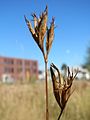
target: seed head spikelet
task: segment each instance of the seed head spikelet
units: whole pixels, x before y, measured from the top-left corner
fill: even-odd
[[[65,79],[64,81],[64,78],[61,77],[61,74],[58,68],[53,64],[51,64],[50,69],[52,81],[53,86],[53,90],[55,98],[61,110],[60,114],[58,118],[58,120],[59,120],[63,112],[63,111],[65,108],[67,102],[72,93],[71,90],[71,88],[73,81],[76,76],[78,72],[78,70],[75,74],[74,76],[73,74],[73,70],[71,74],[70,71],[69,66],[67,69],[68,75]],[[56,77],[53,69],[54,69],[58,72],[58,76],[59,80],[58,82],[56,78],[58,77]],[[63,82],[60,81],[63,80]],[[62,83],[64,84],[61,84]]]

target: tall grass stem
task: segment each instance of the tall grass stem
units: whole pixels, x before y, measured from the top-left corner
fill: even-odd
[[[48,102],[48,79],[47,72],[48,72],[47,69],[48,71],[47,66],[48,64],[47,63],[49,62],[45,61],[45,84],[46,96],[46,120],[49,120],[49,115]]]

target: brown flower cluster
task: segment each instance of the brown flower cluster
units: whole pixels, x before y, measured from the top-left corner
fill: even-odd
[[[75,78],[78,72],[78,69],[75,74],[74,76],[73,74],[73,70],[71,74],[70,71],[69,66],[67,69],[67,74],[68,72],[67,78],[64,79],[61,75],[61,74],[58,68],[52,63],[50,67],[51,74],[53,86],[53,90],[55,98],[58,104],[61,109],[60,116],[59,114],[58,120],[59,120],[62,114],[68,100],[73,91],[71,91],[71,88],[73,81]],[[58,74],[59,81],[57,81],[57,78],[54,72],[54,68],[57,72]]]
[[[32,36],[37,44],[41,50],[44,56],[44,59],[47,59],[50,49],[51,48],[54,37],[54,18],[52,18],[52,21],[49,29],[47,25],[48,13],[48,8],[47,5],[44,11],[44,13],[43,11],[39,18],[38,18],[34,12],[32,15],[34,23],[34,27],[32,27],[32,25],[30,21],[24,16],[25,18],[25,20],[29,29],[30,33],[31,31]],[[44,42],[45,34],[47,36],[46,39],[46,52],[45,54],[44,46]]]

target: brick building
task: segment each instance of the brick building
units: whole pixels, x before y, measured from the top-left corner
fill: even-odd
[[[0,56],[0,80],[1,80],[3,75],[9,75],[15,80],[24,80],[31,79],[33,77],[36,79],[38,79],[38,62],[35,60],[29,60],[25,59],[15,58],[4,57]]]

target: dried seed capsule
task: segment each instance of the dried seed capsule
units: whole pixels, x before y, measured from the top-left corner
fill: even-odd
[[[38,45],[39,40],[37,34],[36,34],[34,29],[33,29],[31,24],[29,20],[24,16],[25,20],[30,32],[31,32],[32,36],[37,43]]]
[[[72,83],[78,72],[78,70],[74,76],[73,75],[73,70],[71,75],[70,73],[69,66],[67,70],[68,70],[68,75],[66,79],[67,80],[62,79],[63,83],[62,85],[61,79],[61,75],[57,67],[53,64],[51,64],[50,69],[51,75],[53,86],[53,90],[55,98],[57,102],[61,109],[60,116],[59,114],[58,120],[59,120],[61,115],[62,115],[63,111],[65,108],[67,102],[72,93],[71,90]],[[55,78],[57,78],[54,73],[53,68],[58,72],[58,76],[59,80],[57,83],[57,79]]]
[[[47,14],[48,16],[47,11],[47,6],[45,10],[42,14],[42,16],[40,16],[40,18],[39,23],[37,28],[38,30],[39,43],[43,50],[44,41],[44,38],[46,33],[47,25]]]
[[[56,77],[52,68],[51,66],[50,69],[52,79],[53,87],[53,92],[56,100],[59,106],[61,107],[60,102],[59,87],[59,84],[56,79]]]
[[[46,48],[47,54],[49,54],[50,48],[51,48],[54,37],[54,18],[52,18],[52,20],[51,24],[50,29],[47,30],[47,35]]]

